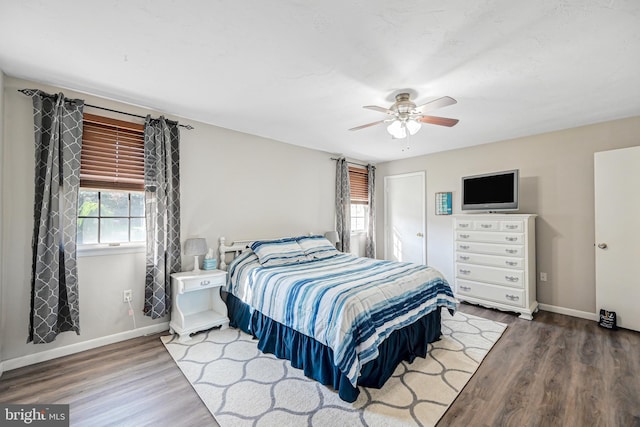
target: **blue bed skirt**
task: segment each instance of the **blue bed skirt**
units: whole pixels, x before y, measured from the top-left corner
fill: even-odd
[[[352,386],[348,379],[333,363],[333,352],[330,348],[311,338],[273,320],[256,311],[251,316],[249,307],[233,295],[227,294],[227,305],[229,310],[230,326],[236,327],[253,336],[258,340],[258,347],[262,352],[274,354],[278,358],[290,360],[292,366],[302,370],[306,376],[314,379],[325,385],[331,385],[337,391],[341,399],[348,402],[354,402],[359,394],[359,389]],[[367,363],[362,367],[357,385],[367,387],[380,388],[393,373],[398,364],[403,361],[413,362],[416,357],[426,357],[429,343],[439,340],[441,333],[441,322],[440,307],[409,326],[394,332],[379,346],[379,357]]]

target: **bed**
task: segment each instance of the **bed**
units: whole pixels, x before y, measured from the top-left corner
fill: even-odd
[[[236,242],[228,247],[222,237],[220,241],[221,268],[227,268],[226,298],[231,326],[239,328],[255,337],[260,350],[291,361],[292,366],[303,370],[305,375],[337,390],[340,398],[353,403],[359,395],[358,386],[380,388],[392,374],[399,363],[426,356],[428,344],[439,339],[441,334],[440,310],[444,307],[453,314],[458,306],[447,281],[437,270],[423,265],[362,258],[339,252],[322,236],[301,236],[280,239]],[[224,256],[231,251],[236,255],[227,267]]]

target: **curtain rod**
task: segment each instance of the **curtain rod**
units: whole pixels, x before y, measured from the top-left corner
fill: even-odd
[[[146,119],[146,116],[135,114],[117,110],[85,103],[84,106],[103,110],[116,113],[130,116],[139,118]],[[193,126],[180,124],[178,122],[178,126],[182,127],[188,130],[193,130],[194,128]],[[22,89],[17,91],[29,96],[30,96],[30,89]]]
[[[364,167],[370,166],[368,165],[367,165],[355,162],[347,161],[348,164],[356,165]],[[331,157],[330,159],[336,161],[340,160],[339,158],[335,158]]]
[[[104,107],[102,107],[90,104],[83,104],[87,107],[89,107],[99,109],[116,113],[144,119],[146,119],[146,116],[125,112],[117,110]],[[193,130],[194,128],[193,126],[180,124],[178,122],[178,126],[182,127],[188,130]]]

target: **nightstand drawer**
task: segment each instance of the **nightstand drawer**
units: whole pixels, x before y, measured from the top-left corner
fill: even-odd
[[[200,277],[196,277],[182,280],[184,287],[184,292],[186,292],[199,289],[203,289],[218,286],[224,286],[226,274],[218,274],[216,275],[208,275]]]

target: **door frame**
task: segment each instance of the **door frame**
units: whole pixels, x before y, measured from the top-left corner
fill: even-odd
[[[388,217],[389,219],[388,210],[389,206],[388,201],[388,183],[390,179],[403,178],[418,176],[422,177],[421,182],[421,191],[420,191],[422,215],[421,222],[421,232],[423,236],[422,249],[422,264],[426,265],[427,254],[426,253],[426,237],[427,239],[426,230],[426,171],[417,171],[408,173],[384,176],[384,231],[383,241],[384,245],[384,259],[388,261],[389,232]]]

